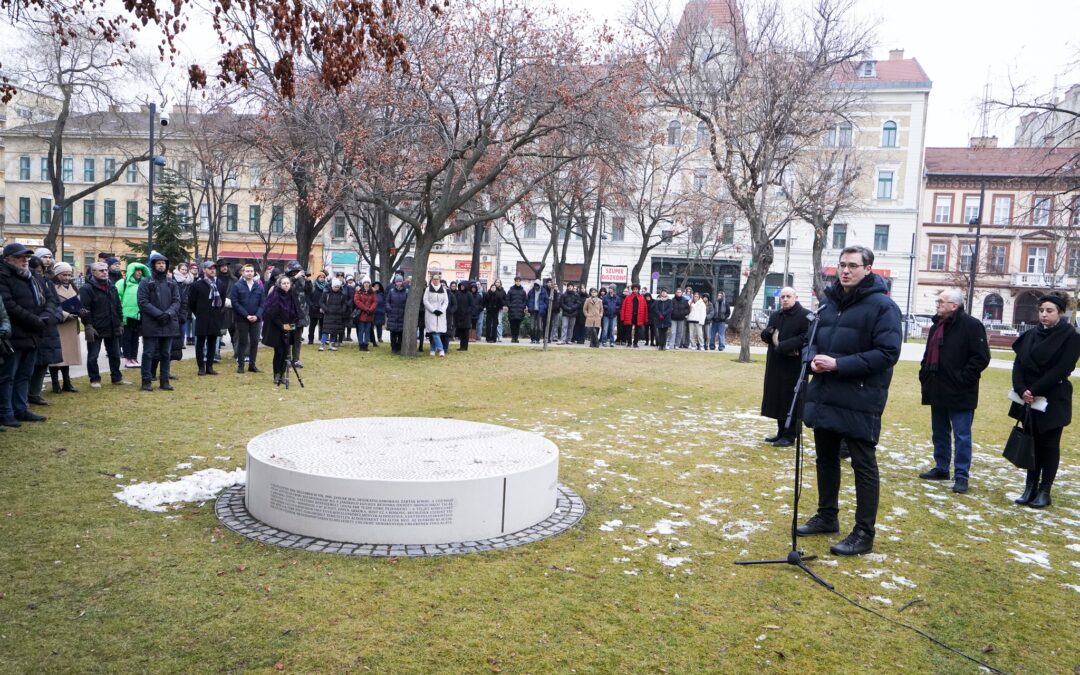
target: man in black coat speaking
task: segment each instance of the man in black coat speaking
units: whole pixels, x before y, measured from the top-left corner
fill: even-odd
[[[972,454],[972,426],[974,411],[977,406],[981,372],[989,365],[990,355],[985,329],[982,323],[964,311],[962,293],[957,289],[948,289],[940,293],[936,301],[936,310],[919,373],[923,405],[931,406],[931,416],[935,466],[919,476],[926,480],[948,480],[950,463],[955,463],[953,493],[967,492]]]
[[[800,411],[796,410],[790,426],[785,426],[792,402],[794,389],[801,367],[801,354],[809,328],[808,311],[802,307],[793,288],[785,287],[779,292],[780,310],[770,316],[768,324],[760,336],[767,346],[767,355],[761,415],[777,420],[777,434],[764,439],[778,448],[793,446]]]
[[[856,491],[855,527],[849,535],[830,549],[834,555],[857,555],[872,551],[879,498],[879,474],[876,458],[876,447],[894,365],[899,358],[902,339],[899,307],[888,297],[888,287],[884,279],[872,271],[874,253],[861,245],[843,248],[838,265],[838,282],[828,287],[817,314],[819,322],[812,347],[817,351],[810,366],[814,376],[808,387],[805,414],[806,424],[814,429],[817,480],[819,497],[817,513],[796,531],[801,536],[839,532],[838,501],[840,485],[840,445],[843,440],[850,451]]]

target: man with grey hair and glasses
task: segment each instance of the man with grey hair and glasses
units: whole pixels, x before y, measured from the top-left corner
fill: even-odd
[[[936,300],[936,312],[928,336],[919,374],[923,405],[930,405],[935,466],[920,474],[920,478],[931,480],[948,480],[953,465],[953,493],[963,493],[968,491],[972,453],[972,427],[974,412],[977,406],[981,373],[989,365],[990,355],[985,328],[982,323],[964,311],[964,297],[959,289],[952,288],[941,291]]]
[[[123,328],[123,321],[119,297],[114,284],[109,277],[109,265],[102,260],[91,264],[90,270],[91,274],[79,291],[79,299],[82,306],[80,317],[86,327],[85,333],[87,345],[87,371],[91,388],[100,388],[101,382],[98,360],[101,348],[104,343],[108,359],[111,381],[113,385],[126,385],[131,383],[124,381],[120,366],[121,358],[121,349],[120,340]]]

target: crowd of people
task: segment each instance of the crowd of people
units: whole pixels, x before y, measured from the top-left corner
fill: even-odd
[[[76,392],[69,369],[81,365],[80,324],[86,345],[89,387],[101,388],[98,354],[106,350],[111,385],[128,385],[122,367],[138,369],[143,391],[172,390],[170,362],[181,357],[185,344],[194,347],[198,376],[216,376],[223,336],[230,336],[237,374],[256,373],[259,343],[272,349],[274,384],[282,384],[289,368],[300,369],[305,329],[308,343],[333,352],[354,339],[361,352],[383,343],[384,327],[393,353],[401,352],[412,279],[396,273],[387,290],[378,282],[320,271],[310,281],[298,261],[260,275],[250,263],[235,268],[225,260],[175,264],[153,251],[144,264],[101,254],[82,285],[76,285],[70,264],[55,261],[50,250],[8,243],[0,263],[0,429],[47,420],[29,407],[49,405],[43,396],[45,373],[50,374],[53,393]],[[797,530],[800,536],[839,532],[840,461],[848,458],[855,474],[855,528],[831,550],[841,556],[871,551],[880,489],[875,450],[892,375],[901,347],[901,317],[883,279],[872,271],[873,251],[853,245],[840,254],[837,283],[829,285],[815,315],[803,308],[793,288],[780,290],[780,307],[760,336],[768,348],[761,415],[777,420],[777,432],[764,440],[778,447],[793,445],[801,423],[814,429],[819,500],[816,514]],[[584,289],[571,282],[559,291],[549,279],[526,288],[519,277],[505,290],[498,279],[485,289],[476,281],[446,282],[435,272],[424,285],[416,319],[420,350],[427,339],[431,356],[444,357],[453,338],[464,351],[478,335],[488,342],[501,340],[504,315],[512,341],[587,343],[593,348],[650,345],[660,349],[724,350],[724,327],[731,311],[721,291],[715,300],[691,288],[661,289],[655,298],[634,284],[618,294],[613,287]],[[941,292],[919,372],[923,404],[930,406],[934,465],[919,476],[928,480],[953,479],[953,492],[968,492],[971,471],[971,426],[978,402],[980,376],[991,360],[984,325],[964,312],[962,294],[954,288]],[[1080,356],[1080,334],[1065,317],[1068,298],[1050,293],[1039,300],[1039,326],[1016,339],[1010,416],[1023,423],[1035,446],[1024,492],[1015,503],[1041,509],[1048,506],[1059,463],[1062,428],[1071,422],[1072,387],[1069,378]],[[802,408],[791,403],[804,366],[812,372]]]

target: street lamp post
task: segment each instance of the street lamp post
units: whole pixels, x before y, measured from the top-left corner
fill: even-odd
[[[976,226],[975,240],[975,244],[971,261],[971,268],[969,274],[969,281],[967,299],[967,310],[969,314],[973,314],[973,307],[974,295],[980,246],[981,228],[981,223],[982,219],[986,186],[986,182],[982,181],[980,189],[978,215],[969,222],[969,226]]]
[[[155,127],[157,108],[156,103],[150,102],[149,107],[149,158],[148,181],[148,215],[147,219],[148,229],[147,239],[148,253],[153,250],[154,195],[155,167],[165,167],[165,157],[155,155]],[[161,126],[168,126],[168,117],[163,113],[161,119]]]

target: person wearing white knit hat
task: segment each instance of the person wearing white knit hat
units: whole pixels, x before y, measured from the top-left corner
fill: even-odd
[[[71,382],[69,368],[73,365],[82,365],[82,356],[79,342],[78,313],[61,310],[62,320],[57,326],[59,335],[63,360],[58,363],[48,364],[53,393],[58,394],[65,392],[77,392]],[[58,262],[53,265],[53,281],[56,294],[61,303],[77,297],[78,291],[72,283],[73,268],[69,263]],[[59,383],[62,376],[63,384]]]

